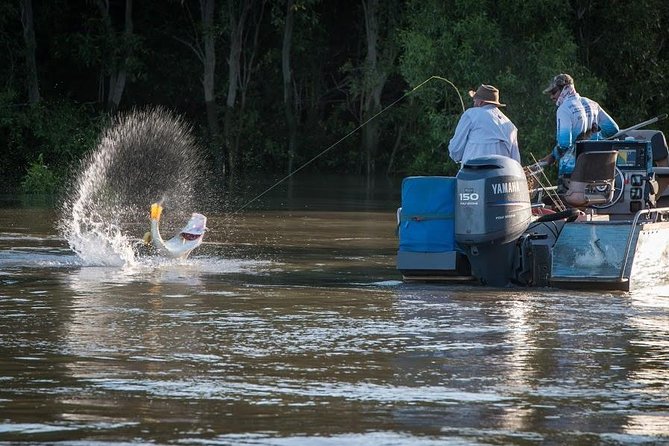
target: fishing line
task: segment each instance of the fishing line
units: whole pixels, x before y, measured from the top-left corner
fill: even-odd
[[[327,148],[279,180],[267,189],[250,200],[245,204],[230,214],[228,215],[234,215],[242,211],[252,203],[265,195],[282,183],[334,148],[339,144],[351,136],[370,122],[375,119],[402,100],[423,86],[430,81],[435,79],[443,81],[451,85],[458,95],[463,113],[466,109],[461,95],[456,86],[448,79],[438,76],[431,76],[384,108],[371,117],[354,129]]]

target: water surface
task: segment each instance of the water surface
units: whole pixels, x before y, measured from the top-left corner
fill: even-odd
[[[328,445],[503,445],[667,444],[669,438],[669,289],[658,288],[626,293],[583,293],[550,289],[500,289],[403,283],[394,268],[396,190],[392,184],[376,184],[372,194],[354,182],[337,198],[331,182],[277,191],[239,214],[223,211],[210,216],[205,242],[187,262],[147,258],[126,266],[85,266],[54,229],[58,216],[52,209],[23,207],[15,201],[3,203],[0,216],[0,441],[31,444]],[[140,238],[144,223],[134,221]]]

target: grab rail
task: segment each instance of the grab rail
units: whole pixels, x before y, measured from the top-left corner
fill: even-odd
[[[640,210],[636,213],[632,222],[630,233],[629,233],[626,245],[625,253],[620,273],[620,280],[623,281],[631,247],[632,241],[635,231],[636,226],[639,224],[639,220],[641,215],[648,214],[655,214],[655,222],[659,213],[669,213],[669,207],[663,207],[661,208],[654,208],[644,209]]]

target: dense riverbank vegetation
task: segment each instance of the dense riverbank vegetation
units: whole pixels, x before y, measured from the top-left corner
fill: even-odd
[[[667,111],[669,65],[667,35],[669,3],[662,0],[481,0],[155,0],[0,0],[0,149],[4,158],[0,170],[5,186],[40,192],[52,190],[94,145],[111,116],[130,109],[161,105],[186,118],[191,124],[217,176],[231,180],[254,171],[284,176],[343,138],[339,144],[308,166],[315,171],[344,172],[368,176],[380,174],[452,173],[456,167],[448,160],[447,145],[462,109],[458,92],[469,107],[467,91],[484,82],[498,86],[508,115],[517,126],[524,160],[546,153],[553,145],[554,109],[541,91],[555,73],[566,72],[574,75],[579,92],[600,102],[623,128]],[[401,98],[396,104],[353,133],[358,127]],[[447,79],[454,85],[436,78],[422,84],[433,75]]]

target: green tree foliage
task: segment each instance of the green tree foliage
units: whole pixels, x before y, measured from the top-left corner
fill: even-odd
[[[404,48],[399,69],[412,87],[433,75],[442,76],[456,85],[468,108],[471,104],[466,91],[473,90],[482,83],[492,84],[500,88],[502,101],[507,104],[505,112],[519,129],[519,138],[523,160],[531,161],[531,154],[541,156],[552,148],[554,136],[554,109],[549,100],[541,92],[552,76],[560,72],[572,73],[577,79],[591,79],[586,68],[577,61],[577,47],[567,27],[569,12],[558,0],[541,0],[530,2],[520,0],[482,1],[474,9],[466,7],[469,2],[453,0],[446,2],[434,0],[409,1],[409,22],[403,33]],[[423,105],[423,112],[414,114],[419,131],[412,133],[414,147],[404,163],[414,163],[411,170],[433,173],[439,171],[453,173],[456,167],[447,157],[447,146],[462,111],[459,99],[449,84],[435,80],[416,96]],[[545,23],[554,23],[550,28]]]
[[[5,162],[1,163],[0,173],[6,181],[5,186],[19,183],[27,168],[33,169],[35,160],[39,159],[38,165],[48,165],[55,179],[65,178],[69,170],[76,165],[85,152],[95,146],[101,127],[108,116],[90,112],[88,107],[65,101],[54,103],[42,103],[33,107],[19,107],[19,111],[7,106],[3,107],[0,98],[0,110],[11,110],[11,113],[0,113],[0,135],[5,145]]]
[[[669,43],[667,39],[669,12],[669,3],[661,0],[640,0],[632,2],[617,0],[572,0],[572,14],[571,29],[578,45],[579,58],[593,73],[606,82],[606,89],[599,90],[597,100],[605,100],[605,108],[613,112],[622,127],[627,127],[660,114],[666,113],[669,96],[666,77],[669,72]],[[660,125],[665,130],[669,129],[666,121]]]
[[[28,170],[21,183],[21,191],[26,194],[52,194],[58,191],[59,181],[57,175],[44,164],[43,157],[41,153],[36,160],[30,163]]]
[[[574,75],[578,92],[598,101],[624,127],[667,111],[666,73],[669,67],[666,35],[669,3],[661,0],[571,0],[567,2],[555,0],[399,0],[372,2],[365,0],[294,0],[294,23],[290,49],[292,134],[299,138],[291,143],[282,66],[286,0],[243,2],[217,2],[212,28],[216,30],[214,96],[217,124],[224,128],[224,112],[230,93],[230,42],[228,5],[266,7],[264,16],[255,8],[248,15],[258,20],[248,27],[247,46],[239,65],[245,70],[238,79],[236,107],[229,120],[239,152],[237,162],[241,174],[260,170],[276,177],[284,176],[290,164],[296,169],[341,139],[337,146],[308,166],[313,171],[404,174],[454,173],[456,168],[446,149],[462,110],[461,97],[468,108],[471,102],[466,92],[485,82],[499,87],[507,114],[518,127],[523,160],[544,155],[554,145],[554,105],[541,92],[555,73],[566,72]],[[200,0],[146,0],[132,2],[132,33],[124,33],[126,2],[32,0],[36,60],[40,102],[29,106],[20,1],[0,0],[0,152],[3,158],[0,170],[5,188],[38,183],[37,178],[59,181],[97,141],[101,125],[107,120],[109,79],[120,66],[128,73],[119,111],[160,104],[191,121],[212,161],[221,150],[220,142],[207,137],[209,125],[203,89],[203,67],[188,44],[200,27]],[[365,137],[362,130],[343,138],[381,108],[383,112]],[[378,39],[370,39],[367,26],[372,5],[377,5]],[[370,42],[376,42],[376,59],[370,57]]]

